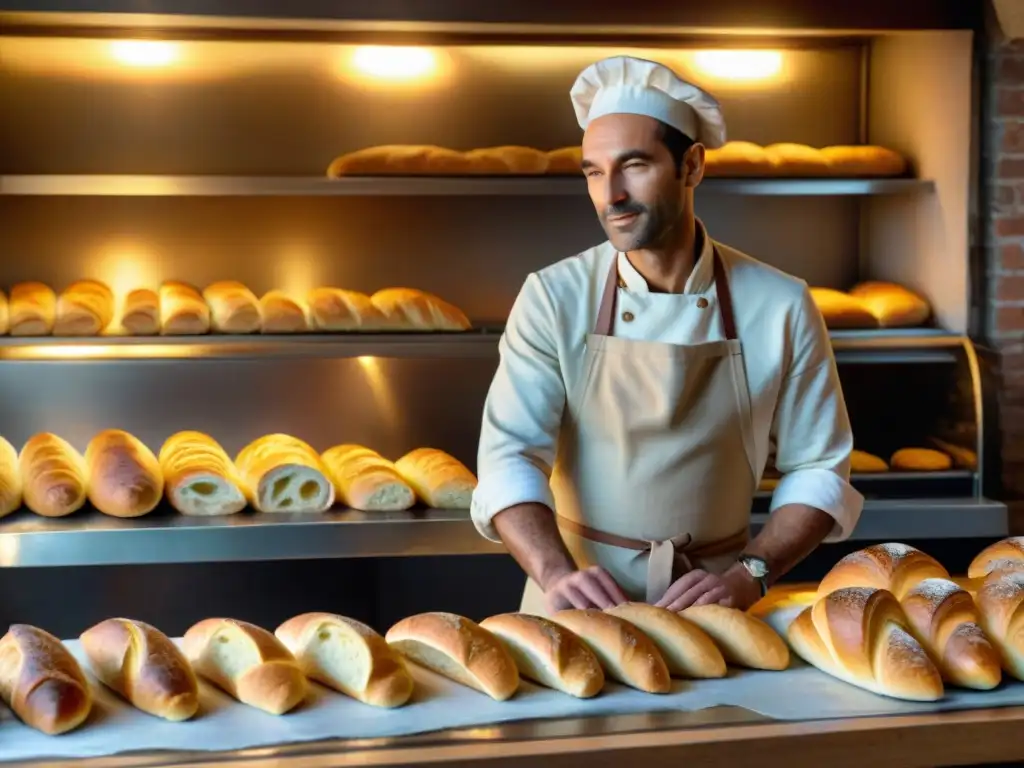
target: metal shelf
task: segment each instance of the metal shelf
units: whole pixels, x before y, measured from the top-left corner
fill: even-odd
[[[441,555],[498,554],[505,550],[479,535],[465,510],[424,510],[395,513],[366,513],[348,510],[317,514],[264,514],[245,512],[233,516],[200,518],[180,516],[166,507],[144,517],[127,520],[108,517],[90,509],[62,519],[46,519],[22,510],[0,521],[0,568],[156,564],[266,560]],[[961,499],[869,500],[852,539],[888,539],[998,537],[1007,535],[1006,505],[991,500]],[[758,531],[769,515],[755,512],[751,531]]]
[[[341,179],[322,177],[302,177],[129,175],[0,175],[0,195],[47,196],[368,196],[557,196],[586,194],[586,183],[576,176],[506,177],[352,177]],[[701,183],[701,191],[716,194],[778,196],[858,196],[928,192],[934,189],[933,181],[914,179],[854,179],[708,178]]]

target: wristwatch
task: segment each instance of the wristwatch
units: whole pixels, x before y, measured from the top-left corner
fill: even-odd
[[[769,575],[769,567],[767,562],[762,558],[751,555],[741,554],[737,560],[759,584],[762,598],[765,596],[768,590],[767,579]]]

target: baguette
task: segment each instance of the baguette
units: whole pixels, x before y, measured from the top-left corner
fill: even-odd
[[[811,297],[822,316],[827,327],[831,329],[868,329],[878,327],[877,319],[862,301],[848,294],[834,289],[815,287],[809,289]]]
[[[472,328],[471,322],[459,308],[433,295],[420,290],[404,288],[391,288],[378,291],[370,298],[373,304],[389,321],[393,327],[404,330],[417,331],[466,331]]]
[[[372,301],[370,297],[362,293],[329,287],[322,287],[311,290],[307,297],[312,327],[317,330],[331,332],[358,331],[366,332],[388,330],[395,325]]]
[[[547,153],[548,160],[546,174],[551,175],[578,175],[582,173],[582,149],[580,144],[553,150]]]
[[[819,597],[836,590],[848,587],[868,587],[890,591],[899,601],[917,584],[927,579],[949,579],[949,575],[945,568],[932,557],[909,545],[898,543],[886,543],[871,546],[844,556],[826,575],[819,584],[818,591]]]
[[[332,161],[327,170],[328,177],[333,178],[364,175],[379,176],[408,175],[432,175],[467,174],[472,172],[471,164],[462,152],[434,145],[381,145],[361,149],[341,156]]]
[[[858,450],[852,450],[850,456],[850,469],[851,473],[881,473],[889,471],[889,465],[885,460],[872,454]]]
[[[213,683],[240,702],[275,715],[281,715],[293,709],[302,702],[308,691],[307,680],[293,656],[281,642],[270,632],[249,623],[231,619],[214,618],[201,621],[190,628],[183,638],[185,654],[197,674]]]
[[[786,669],[790,662],[789,650],[783,639],[765,622],[743,611],[719,605],[692,606],[681,612],[682,617],[694,623],[710,636],[717,646],[728,664],[755,669],[779,671]]]
[[[592,609],[580,610],[572,609],[556,612],[552,617],[553,621],[565,627],[582,639],[598,658],[608,677],[623,684],[648,693],[668,693],[671,689],[671,679],[666,663],[654,642],[638,628],[629,622],[604,612]]]
[[[984,577],[993,571],[1002,568],[1017,568],[1024,569],[1024,537],[1019,536],[1006,538],[986,547],[973,559],[968,568],[968,578],[975,579]]]
[[[515,661],[500,640],[474,622],[464,617],[449,613],[434,612],[415,615],[402,620],[389,629],[385,637],[389,645],[412,661],[447,678],[485,694],[498,701],[503,701],[512,697],[518,689],[520,678]]]
[[[80,726],[90,714],[93,701],[88,681],[75,658],[57,638],[42,630],[28,625],[14,624],[0,640],[0,697],[26,725],[49,735],[66,733]]]
[[[174,722],[190,719],[197,713],[199,705],[199,692],[197,679],[185,656],[169,638],[158,630],[143,622],[119,618],[104,621],[81,633],[80,640],[92,671],[99,681],[117,693],[141,711]]]
[[[764,148],[754,143],[741,141],[730,141],[720,148],[706,150],[705,158],[705,177],[759,177],[772,175],[774,168],[771,158],[767,154]]]
[[[543,686],[580,698],[591,698],[599,693],[605,682],[604,672],[595,654],[583,641],[568,629],[546,619],[521,613],[510,613],[491,617],[483,621],[480,626],[500,639],[505,645],[515,662],[521,677],[531,680]]]
[[[3,291],[0,291],[0,335],[6,335],[9,331],[10,326],[9,307],[7,296]]]
[[[270,434],[257,439],[241,450],[235,462],[242,489],[249,503],[258,511],[267,513],[288,512],[324,512],[333,505],[335,497],[333,485],[327,476],[328,471],[317,453],[307,444],[297,438],[281,434]]]
[[[216,282],[210,285],[203,291],[202,296],[210,311],[210,326],[214,332],[230,334],[245,334],[258,332],[261,328],[262,322],[260,302],[248,287],[238,281],[226,280]]]
[[[472,496],[477,484],[477,478],[459,461],[445,452],[431,448],[420,448],[407,453],[394,464],[398,472],[415,492],[418,498],[428,507],[440,509],[470,509]]]
[[[20,470],[18,453],[12,445],[4,438],[0,436],[0,519],[17,510],[22,504],[23,498],[23,481]]]
[[[30,438],[21,449],[18,462],[23,484],[24,503],[32,512],[47,517],[60,517],[68,515],[80,509],[86,503],[88,488],[88,471],[84,457],[66,441],[53,433],[40,433]]]
[[[982,627],[986,635],[999,651],[1002,667],[1010,675],[1018,680],[1024,680],[1024,612],[1021,608],[1024,601],[1024,571],[1014,570],[993,570],[984,580],[977,594],[977,601]]]
[[[794,143],[777,143],[765,147],[765,153],[768,157],[776,174],[781,176],[796,177],[820,177],[829,176],[830,168],[827,157],[818,149],[806,145]]]
[[[897,451],[890,457],[890,464],[893,470],[900,471],[946,471],[952,467],[952,459],[946,454],[936,450],[924,448],[905,448]]]
[[[24,282],[13,286],[10,293],[9,312],[9,332],[11,336],[47,336],[52,334],[56,315],[56,296],[53,290],[46,285],[38,282]]]
[[[196,516],[230,515],[239,512],[247,505],[245,496],[240,489],[234,464],[219,443],[206,434],[194,431],[183,431],[170,436],[162,446],[158,458],[165,485],[165,492],[170,503],[181,514]]]
[[[162,335],[178,336],[183,335],[200,335],[208,333],[210,329],[210,310],[199,291],[191,285],[174,281],[168,281],[161,285],[159,293],[160,321]]]
[[[908,169],[908,162],[901,154],[883,147],[867,145],[840,146],[825,147],[820,151],[828,163],[833,175],[841,177],[890,177],[904,175]]]
[[[125,299],[121,320],[121,325],[126,334],[144,336],[160,334],[161,326],[160,297],[155,291],[148,289],[137,289],[130,292]]]
[[[465,153],[466,159],[474,166],[481,166],[481,170],[486,173],[492,173],[494,168],[500,168],[499,173],[518,175],[544,175],[547,171],[549,162],[547,153],[531,147],[512,145],[497,146],[475,149]]]
[[[344,444],[333,447],[321,455],[334,486],[335,497],[353,509],[368,511],[400,511],[412,507],[416,501],[415,493],[398,472],[394,464],[370,449],[358,445]]]
[[[147,446],[131,434],[121,430],[111,429],[99,433],[88,444],[85,454],[85,462],[89,474],[88,497],[91,504],[102,513],[119,518],[133,518],[148,514],[158,505],[163,495],[164,483],[159,462]]]
[[[924,298],[902,286],[893,283],[877,281],[866,281],[854,286],[850,291],[851,295],[860,299],[876,318],[882,328],[918,326],[924,324],[931,316],[931,307]]]
[[[260,311],[263,318],[261,332],[267,334],[302,333],[310,330],[310,326],[307,307],[280,290],[271,290],[262,296],[260,300]]]
[[[665,661],[671,675],[684,678],[720,678],[726,675],[727,667],[724,657],[709,635],[694,623],[671,611],[642,603],[626,603],[606,609],[606,613],[627,621],[637,627],[654,642]]]
[[[113,292],[106,284],[93,280],[81,280],[73,283],[62,292],[57,301],[53,334],[57,336],[96,336],[106,330],[113,320],[115,305]]]
[[[384,638],[367,625],[346,617],[325,613],[306,613],[285,621],[274,634],[293,655],[306,676],[368,705],[389,708],[400,707],[407,703],[414,689],[414,682],[401,656],[390,647]]]
[[[787,637],[793,649],[800,657],[820,670],[850,684],[883,696],[914,701],[934,701],[942,698],[944,690],[940,674],[928,655],[910,632],[907,619],[895,597],[887,591],[864,587],[852,587],[834,591],[822,597],[801,612],[788,628]]]

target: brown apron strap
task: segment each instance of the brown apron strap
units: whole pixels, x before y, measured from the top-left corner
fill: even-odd
[[[733,340],[738,338],[736,328],[731,292],[723,261],[716,247],[713,246],[714,262],[714,275],[716,291],[720,314],[726,339]]]
[[[618,275],[618,254],[616,253],[613,259],[604,288],[593,333],[598,336],[611,336],[614,323],[614,317],[617,301]]]

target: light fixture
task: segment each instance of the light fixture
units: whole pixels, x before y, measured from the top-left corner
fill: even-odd
[[[781,51],[761,50],[704,50],[695,52],[694,57],[695,66],[706,75],[724,80],[739,81],[766,80],[776,76],[782,71],[782,55]]]
[[[431,50],[417,47],[371,46],[361,46],[355,50],[352,61],[356,70],[363,74],[377,79],[393,81],[406,81],[415,80],[432,75],[437,70],[437,58]]]
[[[115,60],[124,65],[134,67],[145,68],[160,67],[172,64],[177,58],[177,48],[173,43],[162,41],[140,40],[119,40],[111,43],[111,54]]]

